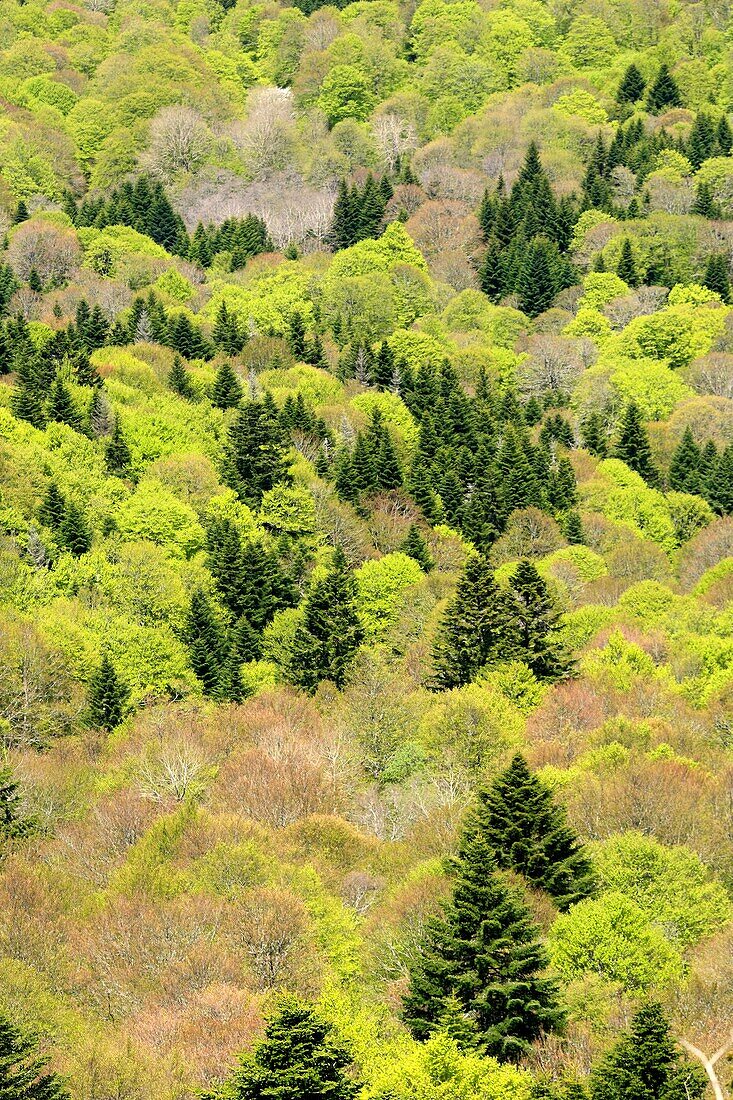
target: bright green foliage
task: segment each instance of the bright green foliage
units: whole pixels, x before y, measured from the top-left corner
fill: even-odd
[[[348,1052],[332,1035],[333,1025],[322,1019],[310,1005],[294,996],[282,998],[267,1022],[264,1037],[252,1053],[242,1056],[240,1063],[220,1090],[208,1095],[209,1100],[300,1100],[306,1097],[316,1100],[353,1100],[360,1086],[349,1072],[351,1060]]]
[[[290,681],[307,691],[314,692],[321,680],[330,680],[340,688],[344,686],[352,663],[364,636],[356,605],[357,587],[355,578],[347,566],[343,551],[338,547],[334,554],[333,565],[324,578],[316,581],[309,592],[305,602],[303,618],[296,630],[286,673]]]
[[[410,969],[410,986],[403,1002],[403,1018],[417,1038],[426,1038],[440,1026],[450,997],[458,998],[475,1029],[478,1048],[501,1061],[518,1061],[540,1032],[561,1028],[564,1016],[557,1003],[557,991],[552,979],[540,976],[547,962],[523,899],[497,873],[492,848],[479,823],[478,830],[470,820],[451,868],[453,883],[451,898],[445,903],[441,914],[428,921],[425,939]]]
[[[130,689],[120,679],[115,668],[107,654],[105,654],[98,668],[89,679],[87,707],[88,724],[94,728],[110,731],[116,728],[124,717]]]
[[[567,823],[564,808],[554,801],[551,790],[535,775],[531,773],[523,757],[517,753],[507,769],[495,777],[490,786],[479,792],[479,802],[476,812],[476,824],[493,850],[499,867],[521,873],[533,886],[547,891],[562,911],[594,891],[594,880],[591,862]]]
[[[627,1100],[632,1097],[648,1100],[697,1100],[705,1094],[707,1082],[702,1068],[686,1060],[676,1048],[669,1024],[660,1005],[652,1003],[642,1007],[633,1018],[628,1032],[622,1034],[614,1046],[593,1070],[590,1083],[590,1100]]]

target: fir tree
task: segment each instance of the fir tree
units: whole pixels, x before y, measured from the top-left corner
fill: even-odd
[[[581,439],[586,449],[596,457],[605,458],[608,452],[608,442],[606,429],[602,416],[596,412],[592,412],[583,421],[580,428]]]
[[[659,114],[666,108],[683,106],[679,89],[676,82],[672,76],[666,63],[662,63],[658,74],[654,82],[649,89],[646,102],[647,110],[653,114]]]
[[[584,543],[585,539],[581,520],[577,511],[573,510],[567,513],[563,518],[561,524],[561,528],[563,535],[571,545],[580,545]]]
[[[725,257],[720,254],[713,254],[708,259],[706,266],[703,284],[706,288],[720,295],[723,302],[729,303],[731,291],[728,263]]]
[[[119,417],[115,417],[114,427],[111,435],[105,445],[105,462],[108,473],[120,477],[131,477],[131,470],[132,456],[128,445],[125,439]]]
[[[339,689],[344,686],[351,666],[364,636],[355,605],[357,589],[353,574],[348,568],[342,549],[335,550],[332,567],[324,578],[315,582],[306,598],[302,621],[297,627],[286,672],[291,682],[309,692],[314,692],[321,680],[331,680]]]
[[[557,680],[567,675],[571,665],[571,661],[558,642],[557,631],[560,613],[551,597],[546,583],[531,562],[524,560],[518,564],[511,581],[512,611],[511,636],[521,658],[539,680]]]
[[[431,686],[436,690],[446,690],[469,683],[480,669],[490,661],[510,657],[513,648],[508,632],[512,612],[506,595],[498,588],[487,560],[481,555],[474,554],[469,557],[453,598],[448,605],[441,621],[433,652],[434,675]]]
[[[289,321],[288,328],[288,342],[292,353],[296,360],[300,362],[305,361],[307,350],[306,334],[305,325],[301,314],[296,311],[292,315]]]
[[[616,97],[617,103],[628,103],[632,104],[638,102],[642,97],[646,86],[646,82],[636,65],[632,63],[626,70],[619,86]]]
[[[89,423],[91,431],[94,437],[101,438],[109,435],[112,429],[114,420],[108,400],[101,389],[95,389],[89,411]]]
[[[9,766],[0,766],[0,841],[5,842],[21,838],[26,836],[33,831],[37,823],[35,819],[24,814],[20,792],[20,786]],[[0,1088],[0,1098],[2,1093]]]
[[[218,368],[211,394],[211,401],[213,405],[221,410],[225,410],[239,406],[243,396],[242,388],[235,372],[230,362],[226,361]]]
[[[82,511],[72,500],[67,500],[64,506],[63,517],[58,529],[60,543],[75,556],[80,556],[88,552],[92,544],[92,536]]]
[[[442,913],[428,921],[426,935],[410,967],[410,985],[403,1002],[403,1019],[417,1039],[425,1039],[438,1028],[450,1006],[455,996],[475,1029],[477,1045],[484,1053],[503,1061],[519,1061],[542,1032],[560,1029],[564,1022],[554,981],[541,975],[548,962],[528,910],[520,894],[506,883],[498,872],[490,843],[479,826],[471,820],[463,835],[456,860],[451,861],[453,885],[450,899],[443,905]]]
[[[698,494],[702,491],[701,463],[702,459],[700,449],[695,442],[690,427],[687,425],[681,440],[672,457],[669,470],[669,485],[672,490],[689,493]]]
[[[522,874],[531,885],[550,894],[559,909],[564,910],[593,892],[594,884],[591,862],[567,823],[565,809],[554,802],[551,789],[530,771],[523,757],[517,753],[507,769],[496,776],[489,787],[479,793],[479,803],[476,813],[476,828],[480,830],[493,850],[498,866]]]
[[[263,493],[279,483],[288,481],[286,441],[273,403],[266,398],[246,401],[229,431],[223,466],[223,479],[245,502],[258,505]]]
[[[47,410],[48,420],[63,423],[77,431],[81,429],[81,417],[67,388],[61,378],[57,377],[53,383],[50,392]]]
[[[48,487],[38,512],[38,518],[41,523],[53,530],[59,530],[63,520],[65,507],[65,502],[56,482],[52,481]]]
[[[191,381],[190,376],[179,355],[175,355],[171,369],[168,376],[168,385],[171,390],[188,400],[192,400],[195,395],[194,387]]]
[[[192,596],[185,628],[185,639],[189,647],[191,667],[203,686],[205,694],[213,697],[217,693],[226,654],[226,648],[224,634],[207,596],[201,589],[197,589]]]
[[[716,138],[719,151],[721,155],[728,157],[733,150],[733,132],[728,121],[727,117],[724,113],[720,119],[716,131]]]
[[[400,547],[403,552],[415,560],[420,566],[422,570],[426,573],[430,572],[435,564],[429,552],[427,544],[417,524],[411,524],[406,537]]]
[[[625,462],[627,466],[641,475],[647,483],[653,486],[658,483],[659,475],[653,464],[648,436],[637,405],[632,401],[627,407],[623,416],[619,436],[614,451],[614,457],[618,458]]]
[[[129,689],[120,679],[114,666],[105,653],[98,668],[89,679],[87,703],[87,721],[92,728],[112,731],[120,724],[124,716],[129,695]]]
[[[207,1096],[203,1100],[353,1100],[361,1087],[350,1072],[351,1058],[347,1050],[333,1036],[333,1025],[321,1018],[311,1006],[292,995],[281,999],[266,1025],[264,1038],[253,1052],[242,1056],[239,1064],[221,1090]]]
[[[519,307],[524,313],[533,318],[550,308],[558,288],[554,277],[552,256],[548,242],[538,238],[530,244],[520,271],[516,287],[519,298]]]
[[[728,515],[733,514],[733,444],[729,444],[723,451],[714,463],[706,479],[705,496],[708,502],[715,512],[721,515]]]
[[[639,278],[630,238],[626,237],[623,241],[620,255],[616,270],[617,275],[630,287],[634,288],[639,285]]]
[[[37,1040],[20,1031],[6,1014],[0,1014],[0,1097],[4,1100],[68,1100],[69,1095],[62,1081],[56,1074],[48,1072],[48,1059],[39,1053]]]
[[[695,199],[690,212],[711,219],[720,217],[720,210],[714,199],[711,185],[703,181],[699,181],[696,186]]]
[[[653,1003],[641,1008],[634,1017],[628,1032],[622,1034],[615,1044],[593,1069],[590,1081],[590,1100],[700,1100],[706,1091],[707,1082],[702,1069],[685,1060],[677,1050],[661,1005]]]

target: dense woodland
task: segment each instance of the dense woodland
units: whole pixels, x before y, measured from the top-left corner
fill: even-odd
[[[1,0],[0,36],[0,1097],[9,1100],[688,1100],[727,1096],[733,1074],[733,739],[733,25],[727,3],[713,0],[338,0]]]

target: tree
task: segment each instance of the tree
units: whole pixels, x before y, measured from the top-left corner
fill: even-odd
[[[71,499],[65,501],[62,519],[58,529],[59,539],[63,546],[75,556],[80,556],[88,552],[92,544],[92,535],[82,511]]]
[[[168,384],[171,390],[188,400],[192,400],[196,394],[188,371],[184,365],[180,356],[175,354],[172,366],[168,376]]]
[[[616,270],[617,275],[633,289],[639,285],[639,278],[630,239],[627,236],[623,241],[620,255]]]
[[[691,429],[688,424],[683,434],[682,438],[671,459],[669,471],[669,487],[676,491],[697,494],[701,493],[702,489],[701,467],[702,457],[700,449],[695,442]]]
[[[211,397],[212,404],[219,409],[224,410],[237,407],[241,402],[243,395],[242,387],[230,362],[226,360],[218,369],[212,390]]]
[[[642,75],[636,65],[632,63],[626,70],[618,88],[616,99],[617,103],[628,103],[632,104],[637,102],[641,99],[645,89],[646,83]]]
[[[128,687],[120,679],[108,655],[104,654],[100,665],[90,678],[88,687],[87,708],[87,721],[92,728],[112,731],[120,724],[124,716],[130,692]]]
[[[647,110],[653,114],[658,114],[668,107],[678,107],[683,105],[679,89],[676,82],[672,76],[666,63],[662,63],[657,76],[648,93],[646,103]]]
[[[511,620],[511,610],[508,598],[498,587],[486,557],[473,553],[467,561],[455,595],[448,605],[441,621],[433,651],[433,676],[432,685],[435,690],[446,690],[469,683],[480,669],[493,660],[510,659],[513,649],[507,629]]]
[[[185,630],[185,639],[189,647],[192,668],[202,684],[206,695],[215,696],[218,690],[226,651],[224,633],[207,596],[201,589],[196,589],[192,595]]]
[[[57,376],[51,387],[47,411],[48,420],[63,423],[78,431],[81,427],[81,417],[67,388],[61,378]]]
[[[633,1018],[628,1032],[622,1034],[615,1044],[593,1069],[590,1080],[590,1100],[673,1100],[700,1100],[706,1091],[706,1079],[701,1070],[687,1061],[676,1049],[663,1009],[659,1004],[651,1003],[641,1008]]]
[[[65,506],[64,498],[56,483],[52,481],[49,485],[38,512],[38,518],[41,523],[53,530],[59,530],[63,519]]]
[[[537,238],[530,244],[520,270],[516,288],[519,296],[519,308],[530,317],[536,317],[551,306],[558,289],[553,269],[553,258],[549,242]]]
[[[567,675],[571,665],[571,660],[558,641],[557,630],[560,614],[545,582],[531,562],[523,560],[517,566],[511,581],[511,625],[509,629],[520,656],[539,680],[558,680]]]
[[[313,692],[322,680],[331,680],[339,689],[344,686],[351,665],[365,634],[358,617],[355,603],[357,591],[353,573],[348,569],[342,548],[336,548],[332,567],[324,578],[315,582],[306,598],[303,617],[296,630],[286,672],[290,681],[305,690]]]
[[[273,401],[266,396],[261,400],[249,401],[242,407],[229,431],[223,466],[223,479],[245,502],[257,505],[264,493],[280,482],[288,482],[286,440]]]
[[[281,999],[266,1025],[264,1038],[252,1053],[243,1055],[239,1064],[221,1090],[209,1095],[207,1100],[353,1100],[361,1085],[349,1074],[351,1055],[333,1036],[333,1025],[321,1018],[311,1006],[293,995]]]
[[[9,766],[1,766],[0,771],[0,841],[5,841],[22,838],[32,831],[35,824],[34,819],[23,815],[19,784]]]
[[[427,544],[417,524],[411,524],[406,537],[402,543],[400,549],[415,560],[420,566],[425,573],[429,573],[435,564],[429,552]]]
[[[498,873],[491,845],[479,824],[471,819],[462,836],[457,856],[449,865],[453,883],[451,895],[439,914],[428,921],[426,934],[410,967],[410,985],[403,1002],[403,1019],[417,1039],[426,1039],[440,1025],[455,996],[476,1030],[477,1044],[484,1053],[503,1061],[518,1061],[543,1031],[557,1030],[563,1026],[564,1014],[559,1007],[555,982],[540,975],[548,963],[528,909],[520,894]]]
[[[649,485],[656,485],[659,479],[659,475],[652,461],[651,450],[647,433],[644,427],[639,408],[635,403],[631,402],[625,410],[622,421],[619,436],[614,449],[614,457],[621,459],[633,470],[640,474]]]
[[[731,291],[728,263],[725,257],[720,254],[713,254],[708,258],[704,275],[703,284],[706,288],[719,294],[724,303],[729,303]]]
[[[515,871],[523,875],[531,885],[549,892],[559,909],[564,910],[582,898],[590,895],[594,888],[593,870],[590,860],[567,823],[565,809],[554,801],[551,789],[530,771],[523,756],[516,754],[507,769],[496,776],[489,787],[479,792],[479,805],[476,812],[476,826],[483,833],[494,852],[497,864],[502,869]]]
[[[35,1039],[21,1032],[5,1014],[0,1014],[0,1100],[68,1100],[69,1095],[60,1078],[54,1073],[47,1072],[48,1059],[38,1052],[38,1046]]]
[[[608,450],[607,431],[602,416],[597,412],[592,412],[582,422],[580,431],[583,444],[590,453],[600,458],[605,458]]]
[[[132,455],[123,433],[119,417],[115,417],[114,427],[111,435],[105,445],[105,462],[107,470],[110,474],[121,477],[129,477],[131,472]]]

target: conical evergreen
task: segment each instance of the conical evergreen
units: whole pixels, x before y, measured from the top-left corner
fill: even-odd
[[[120,477],[130,477],[131,471],[132,455],[123,433],[119,417],[116,416],[112,433],[105,445],[105,462],[107,470],[110,474]]]
[[[476,824],[493,850],[498,866],[522,874],[531,885],[550,894],[561,911],[593,892],[594,885],[591,861],[567,824],[565,809],[554,801],[551,789],[530,771],[523,757],[517,753],[507,769],[496,776],[489,787],[479,793],[479,804],[476,814]]]
[[[288,481],[286,439],[278,418],[277,410],[271,400],[265,398],[245,402],[229,432],[225,453],[223,469],[223,479],[246,503],[258,505],[263,493],[278,483]]]
[[[617,275],[630,287],[634,288],[638,286],[640,281],[631,243],[630,239],[627,236],[623,241],[620,255],[616,270]]]
[[[28,835],[33,829],[37,822],[23,813],[19,784],[9,766],[0,766],[0,842],[11,841]],[[0,1087],[0,1098],[3,1092]]]
[[[669,470],[669,485],[672,490],[683,492],[697,494],[702,492],[701,464],[702,460],[700,449],[695,442],[689,425],[685,430],[681,440],[672,457]]]
[[[92,535],[82,511],[72,500],[67,500],[64,505],[63,516],[58,529],[59,540],[63,546],[76,556],[80,556],[88,552],[92,544]]]
[[[659,114],[667,108],[682,106],[682,100],[678,86],[671,74],[667,63],[662,63],[656,79],[649,89],[646,102],[647,110],[653,114]]]
[[[733,514],[733,444],[729,444],[723,451],[714,463],[708,475],[705,490],[705,496],[714,511],[721,515],[728,515]]]
[[[291,995],[281,999],[266,1025],[264,1038],[252,1052],[242,1056],[239,1064],[221,1090],[207,1096],[204,1100],[353,1100],[361,1086],[350,1071],[351,1058],[347,1050],[334,1037],[332,1024],[322,1019],[310,1005]]]
[[[425,573],[430,572],[435,563],[430,555],[427,544],[417,524],[411,524],[406,537],[402,543],[400,548],[403,552],[411,557],[418,563]]]
[[[554,275],[552,257],[548,242],[538,238],[530,244],[520,270],[516,288],[519,298],[519,308],[530,317],[535,317],[550,308],[558,289]]]
[[[193,399],[195,393],[193,385],[188,372],[179,355],[175,355],[171,369],[168,376],[168,383],[169,387],[172,391],[189,400]]]
[[[296,630],[286,672],[290,682],[312,693],[321,681],[330,680],[339,688],[343,687],[364,634],[355,606],[356,586],[353,573],[349,570],[342,550],[338,547],[334,554],[333,565],[325,577],[315,582],[306,598],[302,620]]]
[[[642,98],[646,85],[645,80],[636,65],[632,63],[626,70],[619,86],[616,97],[617,102],[622,103],[636,103]]]
[[[214,406],[223,410],[239,406],[243,396],[242,387],[230,362],[226,361],[218,368],[211,394],[211,401]]]
[[[580,428],[581,439],[585,448],[592,454],[600,458],[606,458],[608,451],[608,441],[606,429],[602,416],[596,412],[591,412],[583,421]]]
[[[81,427],[81,417],[66,386],[60,377],[57,377],[51,387],[47,409],[47,420],[63,423],[78,431]]]
[[[511,608],[507,596],[498,588],[487,560],[482,555],[474,554],[469,557],[459,581],[455,595],[448,605],[441,621],[433,650],[433,664],[434,672],[431,686],[436,690],[446,690],[469,683],[480,669],[493,660],[510,659],[514,649],[508,631],[511,618]]]
[[[185,639],[188,644],[192,668],[202,684],[206,695],[215,696],[218,690],[224,661],[226,656],[226,647],[224,635],[208,597],[201,589],[197,589],[192,596],[185,629]]]
[[[498,874],[491,844],[473,820],[464,831],[457,858],[450,863],[454,882],[451,897],[443,906],[441,915],[429,919],[424,939],[410,966],[410,987],[403,1001],[403,1019],[417,1039],[425,1039],[440,1026],[455,996],[475,1029],[477,1045],[484,1053],[503,1061],[519,1061],[542,1033],[562,1028],[564,1021],[554,980],[541,976],[548,962],[528,909],[520,894]]]
[[[590,1080],[590,1100],[701,1100],[706,1091],[707,1080],[701,1067],[691,1063],[677,1050],[668,1022],[660,1005],[653,1003],[641,1008],[634,1017],[628,1032],[622,1034],[611,1049],[593,1069]]]
[[[633,470],[640,474],[649,485],[657,485],[659,478],[658,472],[653,464],[648,436],[637,405],[632,401],[627,407],[623,416],[618,439],[614,451],[614,457],[621,459]]]
[[[92,728],[110,731],[116,728],[121,722],[124,716],[129,695],[129,689],[120,679],[109,657],[105,654],[99,667],[91,677],[89,681],[87,703],[87,721]]]
[[[551,597],[546,583],[532,563],[525,560],[519,562],[511,580],[511,609],[512,615],[511,636],[521,658],[539,680],[556,680],[565,677],[571,666],[571,661],[558,639],[558,628],[560,613]]]
[[[728,263],[725,257],[720,254],[713,254],[708,259],[702,284],[708,289],[720,295],[723,302],[729,303],[731,294],[731,287]]]
[[[62,1081],[56,1074],[48,1072],[48,1059],[39,1053],[36,1040],[18,1029],[8,1016],[0,1013],[0,1099],[5,1100],[68,1100],[69,1095]]]
[[[65,505],[64,498],[55,482],[50,482],[38,511],[38,518],[41,523],[53,530],[58,530],[63,520]]]

